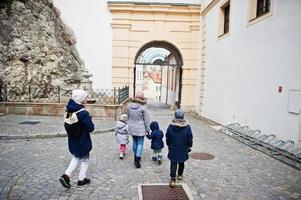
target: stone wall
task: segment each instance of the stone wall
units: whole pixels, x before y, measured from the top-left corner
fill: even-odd
[[[17,102],[5,103],[1,103],[0,101],[0,113],[10,114],[27,115],[36,115],[59,116],[63,116],[65,109],[66,104],[58,103],[50,103],[52,104],[46,103],[23,103]],[[86,105],[86,108],[89,112],[91,116],[95,117],[99,117],[103,119],[115,119],[123,113],[125,112],[129,101],[127,100],[122,103],[123,104],[117,105],[104,105],[90,104]]]
[[[84,66],[75,47],[76,40],[71,30],[64,24],[60,18],[60,11],[54,7],[51,0],[3,0],[0,5],[0,80],[18,95],[24,93],[30,84],[33,89],[36,87],[41,88],[46,92],[51,91],[54,86],[60,86],[64,90],[70,90],[80,86],[79,85]]]

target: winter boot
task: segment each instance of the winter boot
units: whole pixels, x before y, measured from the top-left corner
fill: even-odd
[[[175,178],[171,178],[171,180],[169,185],[172,189],[173,188],[176,186],[176,179]]]
[[[134,155],[134,164],[136,167],[137,163],[137,157],[138,156]]]
[[[177,178],[179,180],[183,180],[183,175],[178,175]]]
[[[158,155],[158,163],[159,165],[162,164],[162,156],[160,155]]]
[[[136,159],[136,160],[135,164],[136,168],[141,168],[141,163],[140,165],[141,159],[142,158],[137,156]]]

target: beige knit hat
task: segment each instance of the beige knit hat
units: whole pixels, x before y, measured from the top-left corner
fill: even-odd
[[[144,99],[144,92],[141,90],[137,90],[135,94],[135,98]]]

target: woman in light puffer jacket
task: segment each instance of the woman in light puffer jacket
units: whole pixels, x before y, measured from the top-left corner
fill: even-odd
[[[127,109],[128,121],[128,131],[131,136],[132,134],[133,142],[133,146],[132,146],[134,154],[134,164],[136,168],[140,168],[141,166],[141,156],[143,151],[144,137],[146,135],[150,132],[149,120],[149,116],[148,111],[146,105],[146,100],[145,100],[143,91],[137,91],[135,95],[135,98],[131,99]]]

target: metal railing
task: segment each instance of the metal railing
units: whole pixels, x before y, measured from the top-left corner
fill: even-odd
[[[0,85],[0,102],[17,102],[40,103],[66,103],[71,96],[72,90],[64,90],[60,87],[36,87],[34,88],[30,86],[20,88],[18,87],[9,87],[5,85]],[[106,105],[116,105],[121,103],[129,97],[129,86],[125,86],[120,88],[106,89],[98,89],[86,90],[88,94],[89,103],[92,103]]]

